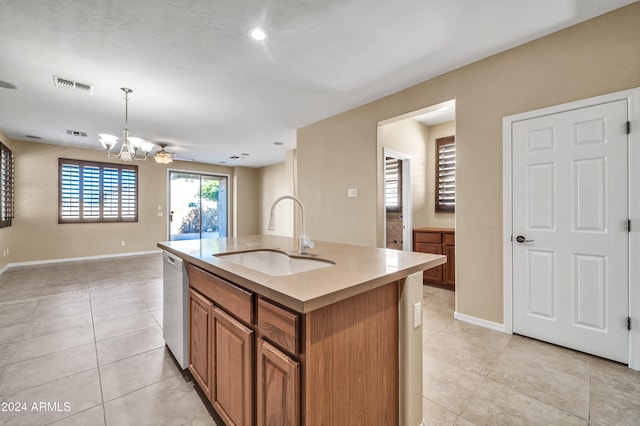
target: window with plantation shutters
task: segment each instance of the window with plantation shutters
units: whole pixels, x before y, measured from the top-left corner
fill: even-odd
[[[137,166],[129,165],[123,165],[67,159],[59,159],[59,223],[127,222],[137,222],[137,189],[138,185],[137,174]]]
[[[1,143],[0,144],[0,228],[11,226],[14,215],[14,158],[12,152],[8,147]]]
[[[398,158],[392,157],[385,157],[385,204],[387,212],[400,212],[402,205],[402,162]]]
[[[436,186],[435,190],[436,194],[435,207],[436,212],[455,212],[455,179],[456,157],[455,136],[448,136],[448,137],[436,139]]]

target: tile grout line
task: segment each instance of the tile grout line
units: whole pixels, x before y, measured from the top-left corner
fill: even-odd
[[[91,320],[93,332],[94,348],[95,349],[96,365],[98,376],[100,390],[100,394],[103,418],[105,426],[107,426],[106,411],[104,407],[104,395],[102,383],[101,373],[98,352],[96,335],[95,328],[95,324],[93,316],[93,305],[91,296],[90,295],[89,300],[91,316]]]

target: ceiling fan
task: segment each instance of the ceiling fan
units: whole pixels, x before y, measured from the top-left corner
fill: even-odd
[[[172,152],[164,150],[168,144],[166,143],[157,143],[162,148],[154,154],[155,161],[161,164],[166,164],[171,163],[173,160],[188,161],[194,162],[194,159],[176,156],[176,154]]]

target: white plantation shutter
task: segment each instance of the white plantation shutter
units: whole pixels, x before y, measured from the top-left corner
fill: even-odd
[[[396,212],[400,211],[402,205],[401,192],[401,173],[402,163],[398,158],[386,157],[385,160],[385,202],[386,210],[390,212]]]
[[[59,159],[59,223],[100,222],[137,222],[137,166],[127,165],[122,165],[66,159]]]
[[[455,187],[456,149],[454,136],[450,136],[444,138],[436,139],[436,197],[435,212],[455,212]]]

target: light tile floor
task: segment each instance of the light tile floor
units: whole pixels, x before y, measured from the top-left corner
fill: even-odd
[[[183,378],[165,349],[162,337],[162,268],[160,254],[125,258],[60,263],[12,268],[0,275],[0,404],[0,425],[216,425],[215,421],[203,404],[192,383]],[[551,424],[640,425],[640,374],[618,364],[526,338],[502,334],[453,320],[454,294],[450,291],[425,286],[423,301],[424,367],[423,412],[428,424],[448,425]]]
[[[454,305],[454,293],[448,290],[425,286],[423,290],[423,357],[424,361],[423,400],[423,414],[427,425],[640,425],[640,374],[620,364],[516,335],[512,336],[478,327],[453,319]]]
[[[0,275],[0,405],[0,425],[160,425],[217,425],[190,382],[183,378],[164,346],[162,335],[162,266],[160,254],[123,258],[59,263],[11,268]]]

